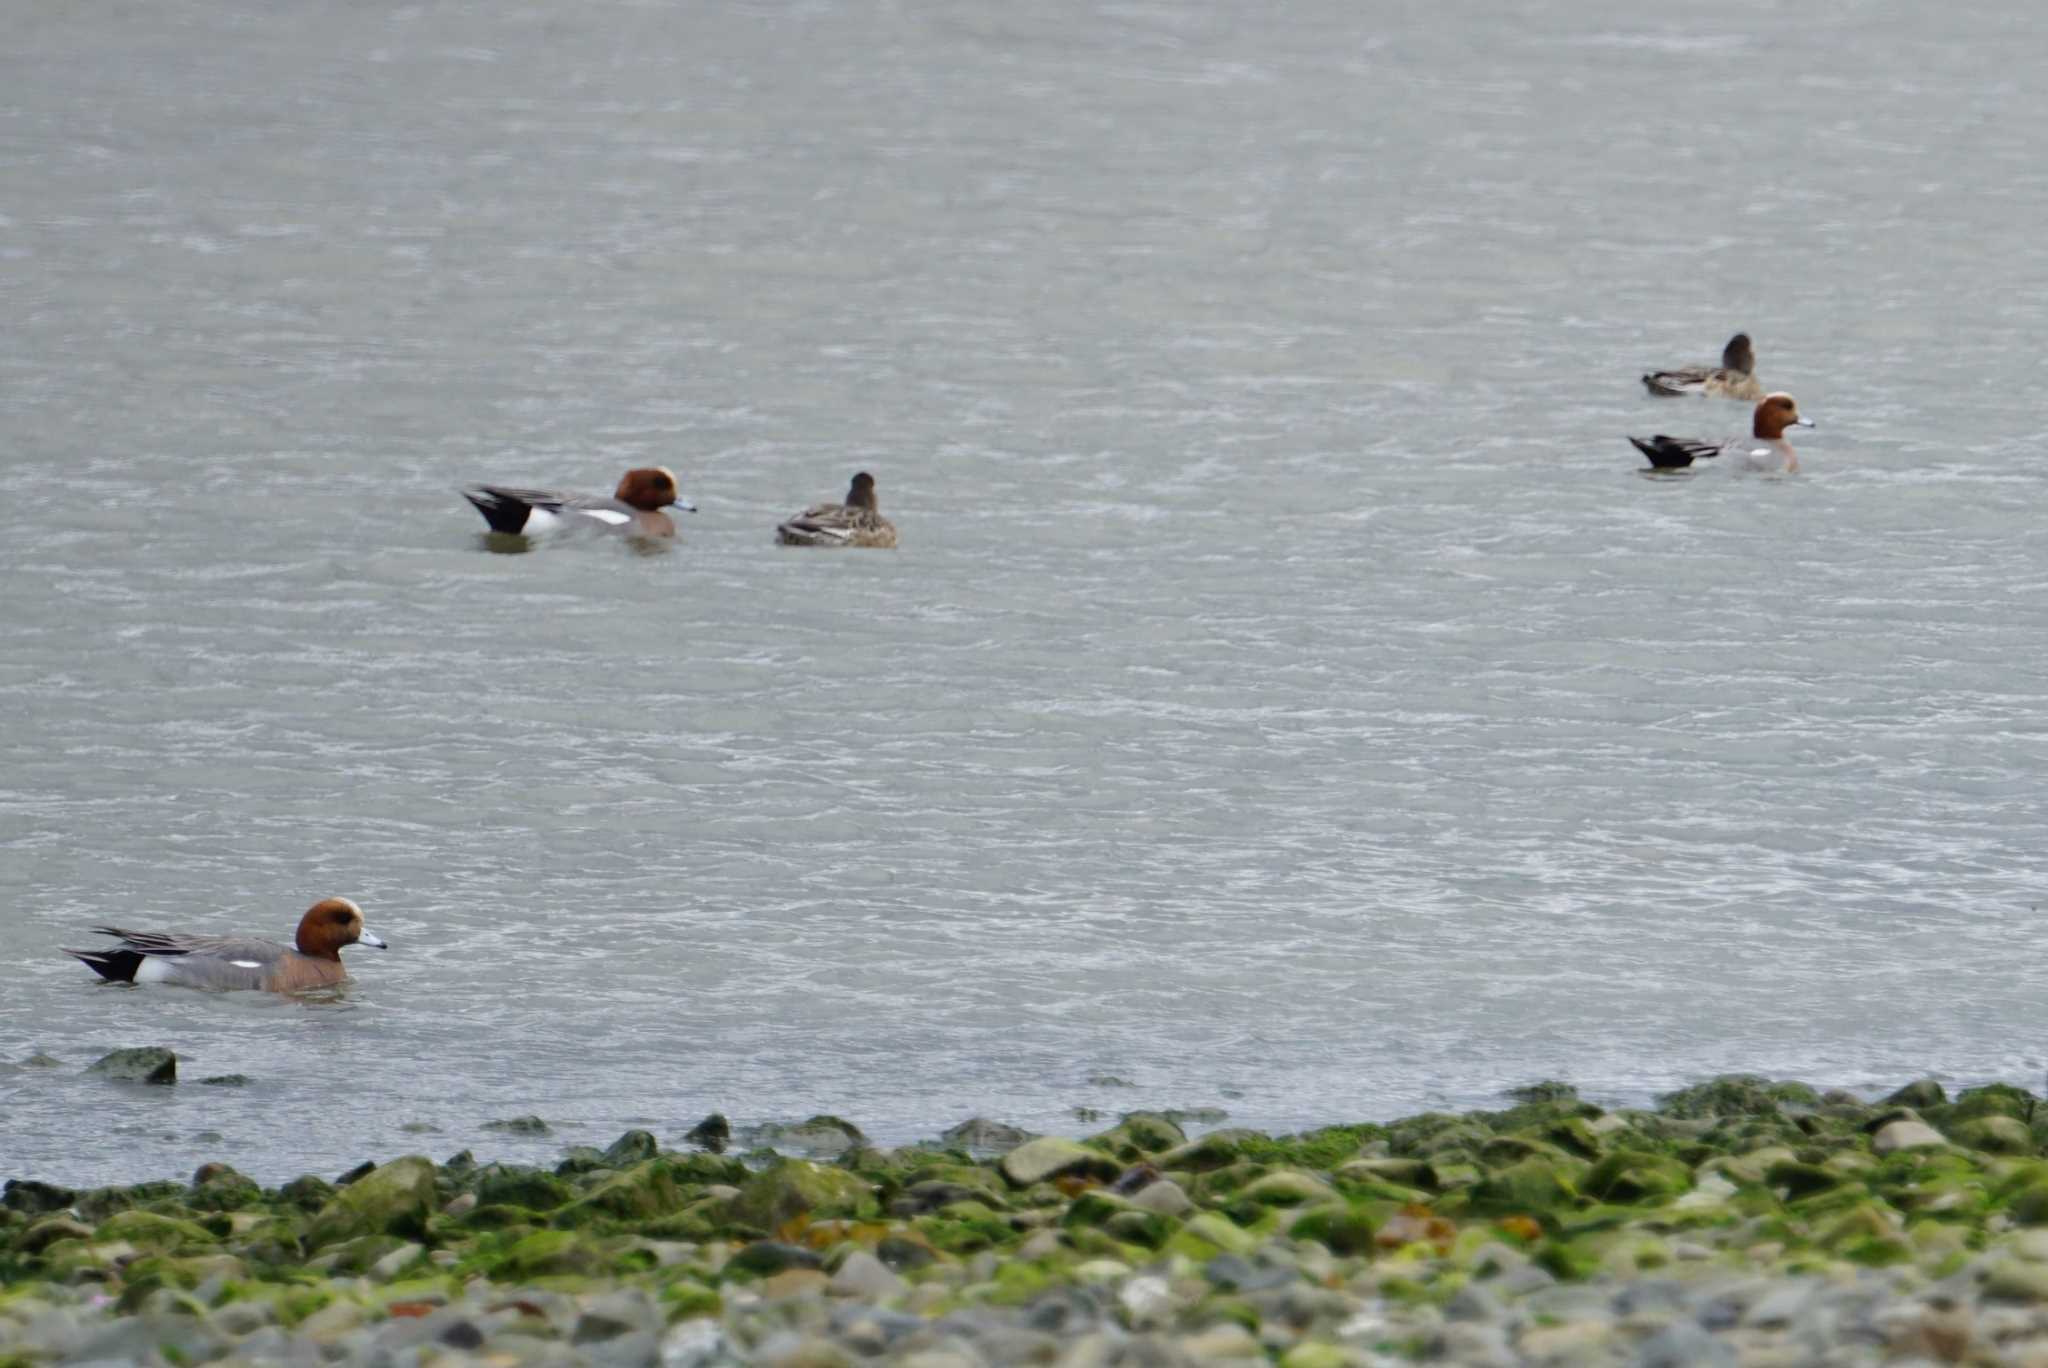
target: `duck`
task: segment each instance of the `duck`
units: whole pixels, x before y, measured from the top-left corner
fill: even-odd
[[[360,907],[347,897],[328,897],[313,904],[300,919],[293,946],[253,935],[209,935],[162,931],[133,931],[107,925],[93,929],[120,942],[118,948],[94,950],[64,949],[109,982],[158,983],[218,991],[249,990],[289,993],[338,984],[348,977],[338,952],[345,946],[358,943],[385,950],[388,942],[366,929]]]
[[[1754,406],[1751,438],[1734,438],[1716,442],[1656,435],[1648,439],[1627,438],[1659,470],[1687,468],[1697,460],[1735,456],[1734,464],[1738,469],[1791,474],[1798,471],[1797,455],[1783,434],[1791,426],[1813,427],[1814,423],[1800,414],[1795,400],[1789,393],[1777,392],[1765,396]]]
[[[844,503],[823,503],[809,507],[776,527],[777,542],[794,546],[895,548],[898,536],[894,524],[879,514],[873,475],[864,471],[854,474]]]
[[[532,535],[561,530],[586,530],[650,538],[675,537],[676,525],[666,510],[672,507],[695,513],[696,505],[682,498],[676,477],[666,466],[627,470],[610,498],[495,485],[474,485],[460,491],[481,513],[494,533]]]
[[[1755,360],[1751,340],[1747,334],[1739,332],[1731,338],[1723,350],[1721,367],[1680,367],[1643,374],[1641,380],[1651,394],[1661,396],[1699,395],[1748,401],[1758,401],[1765,396],[1761,384],[1754,378]]]

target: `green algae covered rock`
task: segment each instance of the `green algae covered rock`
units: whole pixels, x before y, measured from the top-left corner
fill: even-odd
[[[184,1198],[186,1204],[197,1210],[214,1211],[229,1211],[261,1206],[264,1202],[263,1190],[252,1180],[225,1164],[209,1164],[201,1168],[196,1175],[190,1191]]]
[[[391,1234],[411,1238],[423,1235],[438,1205],[435,1165],[428,1158],[416,1155],[400,1158],[376,1168],[339,1191],[317,1215],[306,1235],[307,1246],[314,1249],[367,1234]]]
[[[1117,1161],[1101,1152],[1071,1140],[1058,1137],[1042,1137],[1023,1144],[1002,1157],[998,1166],[1005,1178],[1016,1187],[1025,1188],[1063,1176],[1072,1176],[1102,1180],[1113,1179],[1122,1168]]]
[[[326,1206],[333,1198],[337,1190],[334,1185],[317,1176],[308,1174],[294,1179],[278,1190],[277,1196],[280,1202],[306,1212],[315,1212]]]
[[[494,1164],[484,1166],[475,1172],[472,1189],[479,1205],[515,1205],[535,1211],[551,1211],[571,1201],[576,1193],[568,1182],[546,1170],[531,1166]]]
[[[2021,1189],[2008,1200],[2005,1207],[2006,1214],[2015,1224],[2023,1226],[2037,1226],[2048,1225],[2048,1181]]]
[[[611,1175],[576,1200],[558,1209],[551,1222],[560,1227],[571,1227],[595,1220],[626,1223],[651,1221],[680,1211],[685,1204],[685,1196],[675,1181],[671,1166],[656,1158]]]
[[[798,1159],[786,1159],[753,1176],[727,1206],[729,1219],[758,1231],[772,1232],[795,1218],[848,1217],[857,1215],[873,1201],[873,1188],[856,1174]]]
[[[2022,1156],[2032,1156],[2039,1150],[2033,1134],[2025,1122],[2010,1115],[1988,1114],[1951,1124],[1947,1131],[1949,1138],[1958,1144],[1983,1153]]]
[[[1340,1202],[1324,1203],[1302,1209],[1289,1225],[1287,1233],[1291,1238],[1319,1242],[1334,1254],[1345,1257],[1371,1254],[1377,1229],[1365,1206]]]
[[[1420,1159],[1388,1156],[1384,1157],[1364,1157],[1351,1160],[1337,1169],[1334,1176],[1342,1183],[1382,1183],[1412,1190],[1438,1190],[1440,1186],[1436,1169],[1428,1162]]]
[[[217,1241],[212,1233],[193,1222],[151,1212],[131,1209],[110,1217],[99,1226],[96,1236],[99,1241],[126,1241],[141,1248],[167,1250],[216,1245]]]
[[[1570,1209],[1579,1202],[1579,1190],[1566,1165],[1547,1160],[1531,1158],[1495,1171],[1464,1193],[1466,1209],[1475,1214],[1491,1216],[1533,1215]]]
[[[1934,1079],[1926,1078],[1910,1083],[1898,1089],[1883,1100],[1885,1105],[1906,1107],[1922,1110],[1941,1105],[1947,1100],[1942,1085]]]
[[[1243,1199],[1257,1205],[1291,1207],[1327,1202],[1336,1198],[1335,1190],[1308,1173],[1284,1169],[1265,1174],[1245,1186],[1240,1194]]]
[[[1225,1216],[1216,1212],[1201,1212],[1192,1217],[1167,1242],[1164,1250],[1204,1263],[1220,1253],[1246,1255],[1256,1249],[1259,1243],[1258,1237],[1238,1227]]]
[[[1594,1164],[1579,1183],[1580,1189],[1604,1202],[1623,1204],[1664,1203],[1692,1187],[1692,1172],[1685,1164],[1669,1157],[1647,1153],[1623,1151],[1612,1154]]]
[[[1173,1149],[1186,1143],[1186,1136],[1180,1127],[1164,1117],[1153,1113],[1136,1112],[1125,1115],[1116,1127],[1089,1138],[1086,1143],[1126,1163],[1132,1163]]]
[[[2005,1084],[1992,1084],[1962,1092],[1946,1110],[1932,1107],[1924,1109],[1926,1115],[1939,1126],[1981,1117],[2004,1116],[2025,1122],[2031,1120],[2038,1105],[2038,1099],[2023,1089]]]
[[[505,1256],[502,1266],[503,1272],[515,1278],[527,1278],[556,1275],[590,1275],[601,1271],[606,1261],[588,1237],[562,1230],[542,1230],[526,1235],[513,1244]]]
[[[1669,1116],[1683,1118],[1779,1115],[1785,1107],[1813,1109],[1820,1106],[1820,1097],[1810,1086],[1795,1082],[1774,1082],[1759,1075],[1726,1075],[1658,1098],[1659,1111]]]

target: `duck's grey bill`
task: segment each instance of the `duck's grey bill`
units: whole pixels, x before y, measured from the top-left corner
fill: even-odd
[[[686,511],[694,513],[698,511],[697,506],[693,503],[679,497],[675,501],[673,506]]]
[[[358,938],[360,943],[382,949],[388,948],[387,942],[377,935],[366,929],[360,932]]]

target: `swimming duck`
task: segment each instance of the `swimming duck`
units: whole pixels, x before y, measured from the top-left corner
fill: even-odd
[[[316,902],[301,918],[292,947],[270,939],[244,935],[209,935],[99,927],[95,931],[118,939],[120,948],[104,950],[66,950],[109,981],[168,984],[215,990],[260,989],[275,992],[290,992],[336,984],[347,977],[338,951],[355,942],[384,949],[386,942],[366,929],[360,908],[348,898],[334,897]]]
[[[1789,426],[1814,426],[1813,422],[1801,416],[1792,395],[1780,392],[1767,395],[1754,407],[1751,438],[1734,438],[1716,442],[1676,438],[1658,434],[1649,439],[1627,438],[1657,469],[1676,469],[1690,466],[1697,460],[1733,456],[1736,468],[1755,471],[1798,473],[1798,463],[1794,450],[1783,434]]]
[[[1651,394],[1662,396],[1700,395],[1749,401],[1761,399],[1765,393],[1754,377],[1755,359],[1750,338],[1746,333],[1737,333],[1725,346],[1720,367],[1682,367],[1643,374],[1642,381]]]
[[[565,529],[582,529],[645,537],[673,537],[676,525],[664,510],[673,507],[695,513],[695,505],[681,498],[675,475],[665,467],[631,469],[625,473],[611,498],[568,494],[544,490],[486,485],[471,486],[460,491],[483,515],[493,532],[530,535]]]
[[[873,477],[865,471],[855,474],[844,502],[814,505],[776,527],[778,542],[797,546],[894,548],[898,542],[895,526],[879,514]]]

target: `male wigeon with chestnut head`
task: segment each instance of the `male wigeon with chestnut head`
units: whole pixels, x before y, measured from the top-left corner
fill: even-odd
[[[334,897],[315,903],[299,921],[295,947],[260,937],[240,935],[209,935],[99,927],[95,931],[119,940],[119,948],[103,950],[67,950],[109,982],[160,983],[221,991],[251,989],[287,993],[337,984],[348,976],[338,953],[347,945],[359,943],[384,949],[386,942],[366,929],[360,908],[348,898]]]
[[[1721,366],[1684,366],[1643,374],[1642,381],[1651,394],[1664,397],[1694,395],[1752,401],[1764,398],[1764,391],[1754,376],[1755,358],[1751,340],[1745,332],[1732,337],[1724,349]]]
[[[1765,396],[1753,410],[1752,437],[1710,441],[1676,438],[1660,434],[1648,439],[1632,437],[1628,439],[1658,469],[1677,469],[1691,466],[1697,460],[1728,456],[1726,463],[1743,470],[1791,474],[1799,471],[1796,453],[1784,435],[1791,425],[1814,427],[1812,421],[1802,416],[1792,395],[1780,392]]]
[[[696,506],[682,498],[675,475],[665,467],[636,468],[625,473],[611,497],[575,495],[545,490],[488,485],[471,486],[460,491],[482,514],[494,533],[533,535],[562,530],[598,531],[647,538],[668,538],[676,535],[676,526],[666,510],[674,507],[694,513]]]

